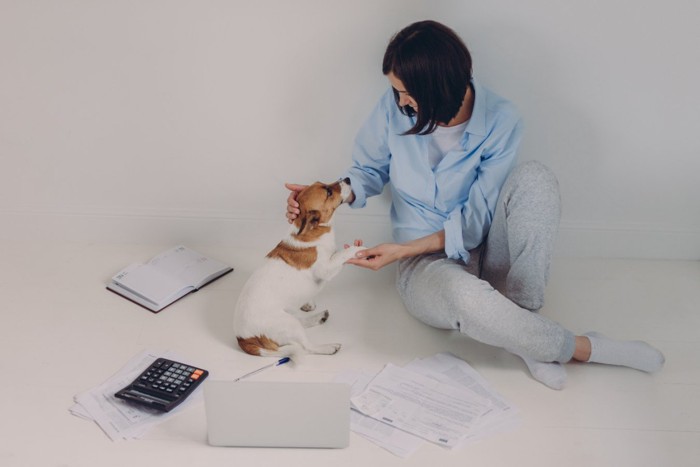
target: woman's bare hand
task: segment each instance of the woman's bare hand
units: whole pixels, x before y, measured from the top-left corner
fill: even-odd
[[[289,183],[285,183],[285,187],[290,191],[287,201],[287,209],[286,216],[289,223],[293,223],[298,216],[300,212],[299,208],[299,204],[296,200],[297,194],[309,185],[302,185]]]
[[[405,255],[406,245],[391,243],[386,243],[357,252],[354,258],[347,261],[346,264],[351,264],[375,271],[404,257]],[[362,240],[355,240],[355,246],[362,246]]]

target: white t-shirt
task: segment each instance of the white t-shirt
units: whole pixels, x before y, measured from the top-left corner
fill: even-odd
[[[469,120],[465,122],[451,127],[437,126],[434,132],[430,134],[431,137],[428,144],[428,154],[430,166],[434,169],[448,152],[458,145],[463,135]]]

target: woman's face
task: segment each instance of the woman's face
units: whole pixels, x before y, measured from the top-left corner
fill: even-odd
[[[418,112],[418,106],[416,101],[410,95],[406,90],[404,84],[391,72],[387,73],[387,77],[390,82],[392,87],[398,92],[399,98],[399,106],[403,107],[407,105],[411,107],[414,111]]]

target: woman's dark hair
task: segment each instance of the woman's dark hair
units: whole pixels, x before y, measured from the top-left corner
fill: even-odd
[[[471,56],[465,44],[453,30],[435,21],[422,21],[411,24],[393,36],[384,54],[382,70],[385,75],[391,73],[405,85],[405,89],[418,105],[416,124],[403,134],[428,134],[433,132],[438,123],[446,123],[456,116],[461,106],[472,76],[472,63]],[[416,113],[410,106],[403,106],[400,112],[413,117]],[[399,94],[394,88],[394,96],[398,106]]]

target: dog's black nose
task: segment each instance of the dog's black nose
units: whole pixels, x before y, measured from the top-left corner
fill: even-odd
[[[347,184],[348,185],[352,184],[351,183],[351,180],[347,177],[343,179],[343,182]]]

